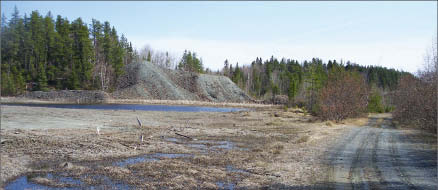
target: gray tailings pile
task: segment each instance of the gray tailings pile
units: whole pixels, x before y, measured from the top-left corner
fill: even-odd
[[[124,75],[120,77],[117,85],[117,89],[112,93],[107,93],[102,91],[72,90],[65,90],[44,92],[40,91],[27,92],[18,98],[26,98],[64,103],[80,103],[84,104],[95,103],[104,103],[111,99],[143,99],[166,100],[186,100],[199,101],[222,102],[252,102],[251,98],[247,95],[228,78],[223,76],[210,75],[206,74],[201,74],[172,70],[162,68],[147,62],[142,63],[134,63],[126,66]]]
[[[116,99],[130,99],[134,98],[143,99],[180,100],[193,100],[219,102],[248,102],[252,99],[246,94],[227,77],[214,75],[191,73],[187,72],[164,69],[147,62],[142,63],[134,63],[126,66],[125,74],[120,79],[117,86],[117,90],[111,96]]]

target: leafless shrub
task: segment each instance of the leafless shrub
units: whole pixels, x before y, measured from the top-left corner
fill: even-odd
[[[345,119],[349,117],[354,117],[358,116],[366,111],[368,95],[368,91],[367,86],[363,77],[356,73],[347,72],[343,71],[344,72],[339,72],[329,73],[327,84],[322,90],[319,98],[320,106],[318,114],[322,119],[327,120],[334,120],[339,121]]]
[[[393,114],[394,119],[404,124],[411,125],[436,133],[437,131],[437,106],[437,90],[438,82],[437,71],[438,67],[436,45],[432,47],[431,52],[425,55],[425,65],[424,70],[420,70],[416,76],[408,75],[401,78],[397,90],[393,95],[394,104],[396,108]]]

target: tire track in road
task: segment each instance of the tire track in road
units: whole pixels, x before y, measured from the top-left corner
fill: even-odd
[[[351,130],[344,138],[339,140],[337,146],[334,147],[329,159],[329,179],[328,183],[331,189],[395,189],[406,190],[429,189],[437,189],[438,185],[438,179],[436,179],[436,170],[437,166],[436,161],[436,149],[422,149],[416,148],[413,144],[419,142],[414,142],[401,131],[387,125],[391,120],[386,118],[376,127],[369,127],[376,125],[377,118],[370,118],[369,126],[364,126]]]
[[[417,189],[411,181],[409,177],[405,171],[404,172],[402,161],[401,163],[398,157],[400,156],[396,144],[397,143],[394,139],[394,138],[398,138],[393,136],[398,135],[393,133],[390,137],[389,139],[391,156],[392,157],[394,169],[397,171],[398,175],[403,183],[411,190],[415,190]]]
[[[368,164],[370,164],[365,158],[367,157],[365,152],[369,144],[368,138],[372,137],[373,133],[366,129],[367,133],[365,138],[361,138],[359,142],[360,145],[357,149],[350,167],[349,176],[351,187],[351,189],[370,189],[370,185],[369,185],[368,181],[362,179],[366,178],[366,173],[365,169]]]
[[[345,189],[345,184],[341,183],[331,183],[337,181],[347,182],[348,177],[345,176],[344,172],[340,172],[339,170],[341,170],[344,166],[346,161],[344,159],[345,156],[343,156],[346,148],[349,144],[351,142],[361,133],[364,128],[355,128],[357,129],[352,129],[352,131],[343,139],[338,143],[338,146],[336,146],[330,156],[329,161],[329,170],[328,174],[329,188],[332,189]]]
[[[383,186],[386,187],[386,183],[387,183],[384,179],[382,175],[382,171],[380,169],[377,165],[378,160],[377,159],[377,151],[379,148],[379,144],[382,134],[382,130],[380,129],[379,128],[378,133],[375,137],[374,145],[372,149],[372,157],[371,155],[372,163],[372,167],[375,173],[375,177],[377,178],[379,183]],[[372,187],[372,189],[380,189],[378,185],[377,184],[373,184]],[[386,189],[385,187],[384,189]]]

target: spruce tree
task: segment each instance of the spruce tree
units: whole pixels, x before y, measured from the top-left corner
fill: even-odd
[[[44,19],[45,29],[46,42],[47,62],[47,75],[48,80],[53,81],[55,81],[57,72],[56,65],[56,54],[55,45],[56,36],[54,22],[52,16],[50,12],[48,12],[48,13]]]
[[[90,79],[91,81],[92,64],[93,54],[92,45],[91,41],[89,37],[89,33],[87,25],[83,23],[82,19],[78,17],[72,24],[72,32],[74,41],[73,46],[73,55],[74,53],[73,61],[74,65],[73,66],[72,72],[75,72],[73,78],[75,81],[77,77],[79,82],[82,89],[87,89],[91,86]],[[78,86],[72,85],[76,88]]]

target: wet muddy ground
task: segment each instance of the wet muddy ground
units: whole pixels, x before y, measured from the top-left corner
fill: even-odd
[[[18,106],[2,106],[1,153],[1,176],[2,187],[6,189],[22,189],[27,187],[33,189],[205,189],[282,189],[290,187],[310,187],[320,179],[325,179],[327,171],[323,163],[323,156],[326,149],[332,145],[338,137],[347,131],[366,123],[366,119],[350,120],[340,124],[321,122],[297,109],[286,110],[276,107],[257,108],[246,111],[224,113],[200,112],[167,112],[124,110],[82,110],[51,108],[42,108]],[[137,116],[143,125],[138,125]]]

